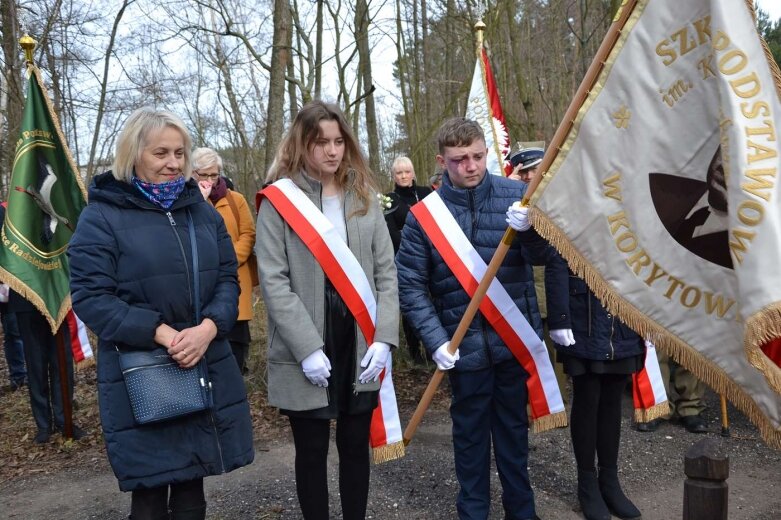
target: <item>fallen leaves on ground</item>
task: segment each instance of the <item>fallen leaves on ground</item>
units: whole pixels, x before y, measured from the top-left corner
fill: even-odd
[[[108,465],[101,429],[97,402],[96,369],[94,365],[79,368],[75,373],[75,388],[73,421],[89,434],[79,441],[64,439],[60,433],[52,434],[50,442],[39,446],[33,442],[36,432],[36,427],[31,415],[28,391],[25,387],[13,392],[6,388],[0,391],[0,459],[3,463],[0,467],[0,488],[6,481],[31,475],[52,474],[77,467],[92,467],[106,469]],[[255,441],[261,443],[288,439],[290,435],[288,420],[266,402],[264,370],[259,365],[251,366],[251,373],[245,378],[251,410]],[[403,423],[405,417],[411,415],[433,372],[433,365],[423,366],[410,365],[407,358],[402,354],[396,360],[393,379]],[[448,407],[447,378],[435,396],[432,406],[440,409]],[[5,366],[0,366],[0,378],[5,379]]]

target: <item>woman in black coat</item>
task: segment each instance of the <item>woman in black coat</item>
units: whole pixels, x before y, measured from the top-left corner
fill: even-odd
[[[394,190],[386,195],[390,200],[390,208],[386,209],[385,216],[395,253],[399,250],[402,230],[411,207],[433,191],[429,187],[416,186],[414,167],[410,159],[404,156],[395,158],[391,168],[394,181]],[[402,316],[402,322],[407,345],[413,360],[417,362],[423,362],[423,354],[420,347],[420,341],[406,318]]]
[[[236,321],[238,296],[237,264],[231,241],[221,216],[205,201],[191,175],[190,155],[191,141],[183,122],[171,113],[140,108],[129,117],[118,141],[113,171],[96,176],[89,190],[89,203],[81,215],[68,250],[71,272],[71,288],[74,310],[98,337],[98,395],[102,426],[109,459],[122,491],[132,491],[131,516],[134,520],[168,518],[179,519],[205,519],[206,506],[203,489],[203,476],[224,473],[253,462],[252,427],[243,381],[225,336]],[[210,410],[145,425],[136,424],[119,364],[118,351],[149,350],[163,346],[181,367],[193,367],[205,356],[214,404]],[[197,246],[201,322],[196,323],[189,220],[193,223]]]
[[[605,309],[583,280],[571,272],[546,270],[546,284],[549,294],[560,294],[555,288],[568,287],[569,298],[548,298],[548,316],[551,338],[555,344],[558,361],[563,363],[565,373],[572,377],[573,393],[570,420],[572,444],[577,465],[578,485],[577,495],[586,520],[610,520],[611,514],[622,519],[640,518],[641,513],[625,495],[619,483],[617,468],[621,425],[621,404],[623,392],[630,375],[643,368],[645,349],[644,340],[615,316]],[[598,462],[598,472],[595,466],[595,455]]]
[[[385,212],[387,222],[394,248],[394,252],[398,252],[401,239],[401,233],[410,208],[433,191],[429,187],[416,186],[414,167],[410,159],[404,156],[395,158],[391,168],[394,182],[394,190],[386,195],[390,198],[391,205]]]

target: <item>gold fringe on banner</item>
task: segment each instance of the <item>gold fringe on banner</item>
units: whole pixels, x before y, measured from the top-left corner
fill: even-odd
[[[763,373],[769,384],[775,391],[781,394],[781,368],[772,361],[761,349],[764,344],[773,339],[781,337],[781,303],[777,303],[761,310],[750,317],[746,321],[746,330],[744,344],[748,359],[751,364]],[[766,41],[759,35],[761,44],[774,81],[778,98],[781,103],[781,71]],[[754,0],[746,0],[746,4],[756,21],[756,13],[754,7]]]
[[[761,35],[759,35],[762,47],[764,51],[772,75],[775,81],[776,91],[780,101],[781,99],[781,71],[767,43]],[[746,0],[746,4],[754,19],[756,22],[756,12],[754,8],[754,0]]]
[[[759,311],[746,320],[745,347],[748,358],[751,364],[763,373],[771,387],[781,395],[781,368],[777,365],[762,351],[761,347],[771,340],[781,337],[781,303],[776,303]]]
[[[14,291],[30,302],[46,319],[52,329],[52,334],[56,334],[56,332],[62,325],[68,312],[72,307],[70,294],[64,298],[56,316],[51,317],[43,300],[37,293],[15,275],[0,266],[0,279],[5,283]]]
[[[698,378],[718,393],[723,395],[748,417],[758,428],[763,438],[770,446],[781,449],[781,431],[776,430],[751,397],[719,367],[681,339],[648,317],[614,291],[610,286],[569,240],[563,231],[538,209],[533,207],[529,213],[530,219],[536,231],[556,248],[568,262],[573,272],[584,280],[609,312],[617,316],[625,323],[643,337],[651,338],[656,347],[692,372]]]
[[[379,464],[402,458],[405,456],[405,445],[403,441],[398,442],[377,447],[372,449],[373,464]]]
[[[670,412],[670,408],[668,400],[655,405],[647,409],[634,409],[634,418],[636,423],[646,423],[665,416]]]
[[[540,433],[557,428],[568,427],[567,413],[564,411],[544,416],[537,419],[532,422],[532,431],[535,433]]]
[[[13,274],[0,267],[1,278],[8,284],[10,288],[32,303],[48,321],[54,334],[62,324],[66,315],[71,308],[71,299],[69,295],[64,298],[55,316],[50,316],[43,299],[27,285],[20,280]],[[43,95],[47,109],[67,162],[73,173],[77,184],[85,201],[87,200],[87,191],[81,178],[79,170],[72,156],[60,124],[58,116],[50,99],[39,70],[33,63],[27,63],[28,81],[36,81]]]

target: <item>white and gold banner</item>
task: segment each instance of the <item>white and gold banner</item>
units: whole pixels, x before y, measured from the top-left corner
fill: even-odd
[[[768,61],[746,0],[641,0],[625,3],[624,9],[632,9],[603,64],[557,154],[532,197],[534,226],[555,244],[611,310],[734,403],[757,424],[768,442],[781,448],[781,371],[761,348],[768,340],[781,336],[781,210],[777,174],[781,164],[777,131],[781,125],[777,67]]]

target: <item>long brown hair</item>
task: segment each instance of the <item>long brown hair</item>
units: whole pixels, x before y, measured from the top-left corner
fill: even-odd
[[[363,208],[355,213],[365,215],[371,203],[375,203],[375,195],[378,191],[374,177],[355,137],[342,112],[337,105],[316,100],[302,107],[282,141],[265,181],[270,183],[285,177],[294,177],[307,168],[306,157],[320,134],[320,121],[336,121],[345,144],[344,156],[335,176],[337,183],[344,192],[352,191],[363,204]]]

